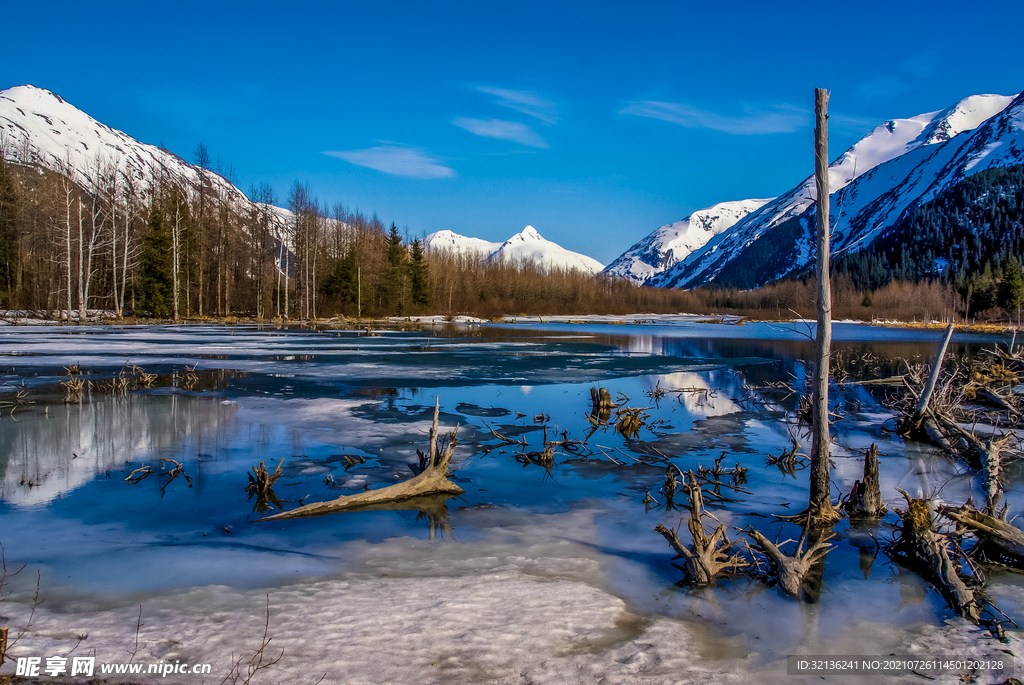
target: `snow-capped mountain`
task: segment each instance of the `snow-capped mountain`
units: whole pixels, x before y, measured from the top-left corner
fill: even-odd
[[[713,238],[731,227],[740,220],[771,200],[765,199],[753,199],[720,203],[694,212],[680,221],[662,226],[635,244],[606,267],[603,273],[629,279],[639,284],[643,284],[655,276],[669,269],[706,244]]]
[[[427,236],[424,241],[425,247],[432,250],[449,250],[478,255],[483,259],[492,261],[499,260],[514,262],[532,262],[545,269],[572,269],[594,275],[603,269],[603,265],[596,260],[585,255],[570,251],[553,242],[546,240],[531,226],[526,226],[523,230],[502,243],[494,243],[475,238],[465,237],[447,230],[440,231]]]
[[[118,184],[123,190],[130,183],[140,205],[147,205],[152,185],[157,182],[173,183],[189,194],[196,192],[202,177],[208,197],[229,201],[239,212],[254,206],[244,193],[220,175],[208,170],[203,174],[198,167],[159,147],[137,141],[127,134],[101,123],[50,91],[29,84],[0,91],[0,144],[6,159],[25,165],[37,165],[56,172],[69,174],[74,181],[87,190],[94,191],[102,185],[101,174],[109,178],[111,170],[115,170]],[[271,215],[276,219],[273,230],[278,240],[288,238],[280,227],[295,217],[288,209],[272,207]]]
[[[101,164],[112,164],[141,192],[161,174],[185,188],[197,187],[200,179],[200,170],[172,153],[152,145],[139,142],[127,134],[102,124],[50,91],[26,84],[0,91],[0,131],[4,133],[7,158],[25,164],[36,164],[51,170],[70,173],[73,179],[86,188],[95,188]],[[206,185],[236,201],[248,201],[243,193],[218,174],[206,172]]]
[[[423,245],[425,250],[441,250],[485,257],[496,251],[502,244],[481,239],[463,236],[447,229],[426,235]]]
[[[594,259],[582,254],[570,251],[553,242],[544,239],[533,226],[528,225],[520,232],[506,240],[489,258],[491,260],[530,261],[548,268],[571,269],[592,274],[600,272],[604,265]]]
[[[927,199],[965,175],[996,165],[1020,163],[1019,121],[1007,113],[1020,107],[1020,97],[995,95],[969,96],[948,109],[883,123],[835,160],[828,169],[832,193],[833,251],[856,250],[895,221],[910,205]],[[795,188],[747,215],[671,268],[651,278],[647,284],[666,287],[696,287],[716,280],[751,288],[774,280],[796,269],[807,268],[813,259],[814,204],[816,192],[812,175]]]

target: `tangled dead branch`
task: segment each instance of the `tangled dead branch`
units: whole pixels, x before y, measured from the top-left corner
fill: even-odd
[[[1005,506],[1000,514],[982,512],[976,509],[972,501],[968,500],[962,507],[939,506],[937,510],[939,514],[957,523],[959,527],[973,533],[977,539],[977,544],[972,551],[972,556],[979,560],[999,563],[1013,568],[1024,569],[1024,532],[1006,520],[1007,512]]]
[[[662,535],[677,553],[676,559],[685,559],[683,570],[688,584],[696,586],[704,586],[713,582],[718,576],[727,572],[745,570],[751,566],[751,556],[732,551],[737,546],[747,547],[742,540],[729,541],[726,526],[720,522],[714,533],[708,535],[704,528],[703,520],[705,516],[714,517],[704,510],[702,491],[697,476],[690,470],[684,477],[681,486],[689,500],[688,506],[690,517],[687,526],[692,538],[692,545],[688,548],[681,542],[675,529],[669,529],[659,523],[654,530]]]
[[[246,488],[248,495],[247,501],[256,496],[257,500],[252,511],[264,514],[271,508],[270,503],[274,504],[279,511],[283,510],[283,504],[272,489],[274,485],[281,476],[284,460],[282,459],[278,464],[273,473],[268,472],[263,461],[257,466],[252,468],[252,473],[248,474],[249,482]]]
[[[799,598],[808,576],[814,566],[819,563],[833,546],[828,541],[834,536],[830,533],[821,534],[812,544],[806,544],[808,540],[808,527],[804,527],[798,540],[793,555],[786,555],[779,547],[793,541],[791,540],[776,545],[755,529],[748,527],[741,532],[751,537],[767,559],[772,573],[782,590],[788,595]]]
[[[805,455],[799,453],[799,445],[795,438],[792,438],[790,449],[784,451],[778,456],[770,454],[765,459],[767,466],[776,466],[784,476],[796,477],[796,472],[807,468],[810,464],[809,458]]]

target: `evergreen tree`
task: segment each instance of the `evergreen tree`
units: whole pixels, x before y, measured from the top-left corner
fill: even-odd
[[[6,163],[0,156],[0,301],[5,306],[9,306],[16,287],[18,260],[18,237],[16,221],[17,199],[13,183]]]
[[[408,289],[407,284],[408,277],[407,268],[408,253],[396,225],[392,223],[389,231],[386,256],[387,262],[384,284],[384,303],[387,311],[399,316],[404,314]]]
[[[148,226],[148,230],[143,240],[140,273],[139,305],[141,310],[156,318],[166,318],[171,315],[173,300],[172,253],[171,234],[159,209],[155,205],[151,208]]]
[[[420,240],[416,239],[412,244],[409,266],[409,275],[412,304],[417,307],[429,307],[431,299],[427,269]]]
[[[1005,266],[1003,280],[1000,287],[1000,305],[1011,312],[1017,311],[1018,326],[1020,322],[1020,309],[1024,300],[1024,277],[1021,270],[1021,265],[1017,257],[1011,255],[1007,261]]]
[[[337,298],[343,304],[356,303],[358,298],[358,280],[355,250],[350,248],[325,279],[323,290],[326,295]]]

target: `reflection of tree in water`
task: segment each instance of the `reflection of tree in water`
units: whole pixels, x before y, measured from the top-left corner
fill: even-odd
[[[123,397],[95,396],[73,404],[36,405],[19,411],[15,421],[9,416],[0,417],[0,500],[18,505],[48,501],[89,481],[96,475],[115,469],[120,471],[128,461],[173,456],[188,442],[212,439],[216,444],[227,439],[221,432],[230,429],[238,404],[222,402],[220,398],[173,395],[129,394]]]

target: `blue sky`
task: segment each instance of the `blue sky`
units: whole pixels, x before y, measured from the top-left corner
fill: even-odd
[[[652,229],[719,201],[779,195],[811,172],[813,88],[830,87],[832,159],[883,120],[941,109],[975,93],[1013,94],[1024,88],[1019,29],[1024,23],[1024,4],[959,3],[567,2],[548,2],[204,3],[19,3],[5,8],[4,59],[0,61],[0,88],[29,83],[52,90],[92,116],[145,142],[161,144],[189,160],[201,140],[243,188],[266,181],[284,198],[293,181],[308,182],[319,200],[375,212],[417,236],[443,229],[499,242],[532,223],[545,237],[607,263]]]

